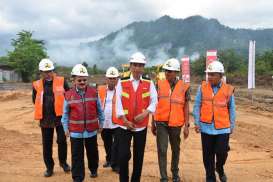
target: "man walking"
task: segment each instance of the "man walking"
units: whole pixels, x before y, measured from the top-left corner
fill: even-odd
[[[233,93],[234,91],[234,87],[230,85],[223,82],[222,79],[224,72],[224,67],[222,63],[218,61],[214,61],[208,65],[206,72],[208,75],[208,82],[203,81],[197,92],[194,106],[193,113],[195,121],[195,129],[197,133],[201,132],[201,136],[203,157],[203,161],[206,172],[206,182],[216,182],[215,169],[218,174],[221,182],[227,182],[227,177],[224,171],[224,165],[226,161],[228,156],[229,146],[229,137],[233,130],[235,125],[235,101]]]
[[[105,118],[103,129],[101,133],[102,138],[104,142],[104,146],[106,154],[106,161],[103,166],[104,168],[111,167],[113,171],[118,173],[119,171],[118,160],[118,153],[119,137],[120,129],[117,125],[113,123],[116,118],[115,105],[116,99],[115,94],[116,88],[115,88],[119,77],[119,73],[118,71],[115,67],[111,67],[107,69],[106,74],[106,85],[102,85],[98,87],[98,92],[100,100],[102,104],[102,108],[104,112]]]
[[[172,153],[171,167],[172,175],[173,182],[179,182],[180,180],[178,164],[179,164],[180,150],[180,144],[181,140],[180,135],[182,126],[184,126],[184,138],[187,138],[189,134],[189,102],[190,98],[189,89],[189,84],[187,84],[177,78],[178,74],[180,71],[180,65],[178,60],[173,58],[166,61],[163,66],[165,73],[166,80],[159,80],[157,85],[158,97],[158,103],[154,117],[154,121],[152,125],[152,131],[156,138],[157,143],[158,157],[159,166],[161,177],[160,181],[164,182],[168,182],[167,169],[167,157],[168,139],[170,142]]]
[[[133,138],[133,171],[131,179],[132,182],[139,182],[141,177],[144,153],[145,148],[147,131],[147,127],[149,119],[149,114],[154,112],[156,107],[157,101],[157,95],[155,87],[152,81],[142,76],[146,62],[145,56],[142,53],[138,52],[131,56],[129,60],[130,64],[130,69],[131,73],[130,77],[123,78],[118,82],[116,90],[116,101],[117,117],[119,118],[116,122],[121,128],[120,134],[119,157],[119,161],[120,169],[119,178],[121,182],[129,182],[129,168],[128,164],[131,157],[131,153],[130,149],[131,145],[131,141]]]
[[[35,106],[35,120],[39,120],[42,134],[43,154],[43,158],[46,166],[46,170],[43,176],[48,177],[52,176],[54,167],[54,161],[52,157],[52,149],[53,141],[54,127],[56,129],[57,137],[58,151],[59,163],[65,172],[70,172],[70,167],[67,163],[67,144],[65,134],[61,122],[60,122],[63,112],[64,92],[69,89],[68,85],[65,81],[63,77],[57,76],[54,72],[54,66],[52,61],[48,59],[42,59],[39,64],[39,70],[41,75],[41,79],[33,82],[33,88],[32,99]]]

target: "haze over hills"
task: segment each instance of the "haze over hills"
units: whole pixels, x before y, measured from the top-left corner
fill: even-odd
[[[216,49],[220,50],[233,49],[239,53],[247,56],[249,40],[256,40],[256,48],[257,52],[262,52],[273,48],[273,29],[259,29],[255,30],[251,29],[234,29],[221,24],[217,19],[209,19],[199,16],[193,16],[183,19],[175,19],[168,16],[164,16],[154,21],[144,22],[134,22],[119,30],[110,34],[99,40],[85,44],[81,44],[82,48],[88,46],[92,59],[100,61],[97,64],[100,68],[110,64],[118,66],[122,63],[126,63],[129,56],[134,52],[138,50],[143,51],[149,60],[149,64],[154,64],[161,63],[166,59],[170,57],[180,58],[184,55],[189,55],[192,59],[196,59],[201,55],[205,55],[205,51],[209,49]],[[99,64],[103,61],[103,65]]]

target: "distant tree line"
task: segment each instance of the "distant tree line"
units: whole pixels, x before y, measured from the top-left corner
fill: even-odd
[[[219,61],[223,63],[225,68],[225,74],[229,77],[246,77],[248,73],[248,57],[243,56],[239,54],[234,50],[232,49],[228,49],[230,50],[219,51],[218,54]],[[256,62],[255,67],[257,76],[272,76],[273,74],[273,50],[269,50],[260,54],[256,55]],[[205,72],[204,74],[206,59],[204,55],[197,60],[193,62],[191,62],[191,73],[195,76],[199,76],[201,77],[205,75]]]
[[[24,82],[28,82],[36,78],[39,72],[38,69],[38,65],[41,59],[48,57],[46,50],[44,40],[38,40],[33,38],[33,32],[24,30],[22,30],[17,34],[17,38],[11,40],[11,44],[13,48],[12,50],[8,52],[6,56],[0,57],[0,63],[9,65],[10,66],[21,75]],[[81,64],[85,64],[86,67],[88,67],[89,74],[99,74],[105,72],[98,69],[95,63],[90,69],[87,64],[88,63],[84,62]],[[62,73],[70,75],[72,67],[69,68],[57,66],[56,70]]]

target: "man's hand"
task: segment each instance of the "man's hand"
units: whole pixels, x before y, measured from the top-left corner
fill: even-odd
[[[134,130],[135,128],[134,122],[133,124],[131,121],[124,121],[124,125],[126,126],[128,130]]]
[[[199,125],[195,125],[195,129],[196,133],[200,133],[200,126]]]
[[[70,133],[67,129],[67,131],[65,131],[65,135],[68,139],[70,137]]]
[[[146,117],[149,115],[149,111],[147,110],[146,110],[140,114],[136,116],[135,115],[134,121],[137,122],[141,121]]]
[[[187,123],[184,127],[183,133],[184,135],[184,139],[187,139],[189,135],[189,126]]]
[[[154,136],[156,136],[157,132],[156,128],[155,123],[153,120],[151,126],[151,131]]]

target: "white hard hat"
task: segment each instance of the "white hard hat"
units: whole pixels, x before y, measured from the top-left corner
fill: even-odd
[[[119,71],[114,67],[109,67],[106,72],[106,77],[110,78],[114,78],[119,77]]]
[[[88,73],[86,67],[81,64],[76,64],[73,68],[71,72],[71,75],[78,76],[88,76]]]
[[[53,62],[49,59],[42,59],[39,64],[39,70],[42,71],[49,71],[54,70],[54,66]]]
[[[146,64],[146,58],[141,52],[137,52],[133,54],[132,54],[130,58],[129,57],[129,62],[132,63],[139,63]]]
[[[178,60],[173,58],[169,59],[164,63],[164,64],[162,68],[166,70],[175,71],[180,71],[180,64]]]
[[[212,62],[208,65],[206,71],[204,72],[209,73],[224,73],[224,67],[222,63],[218,61],[214,61]]]

